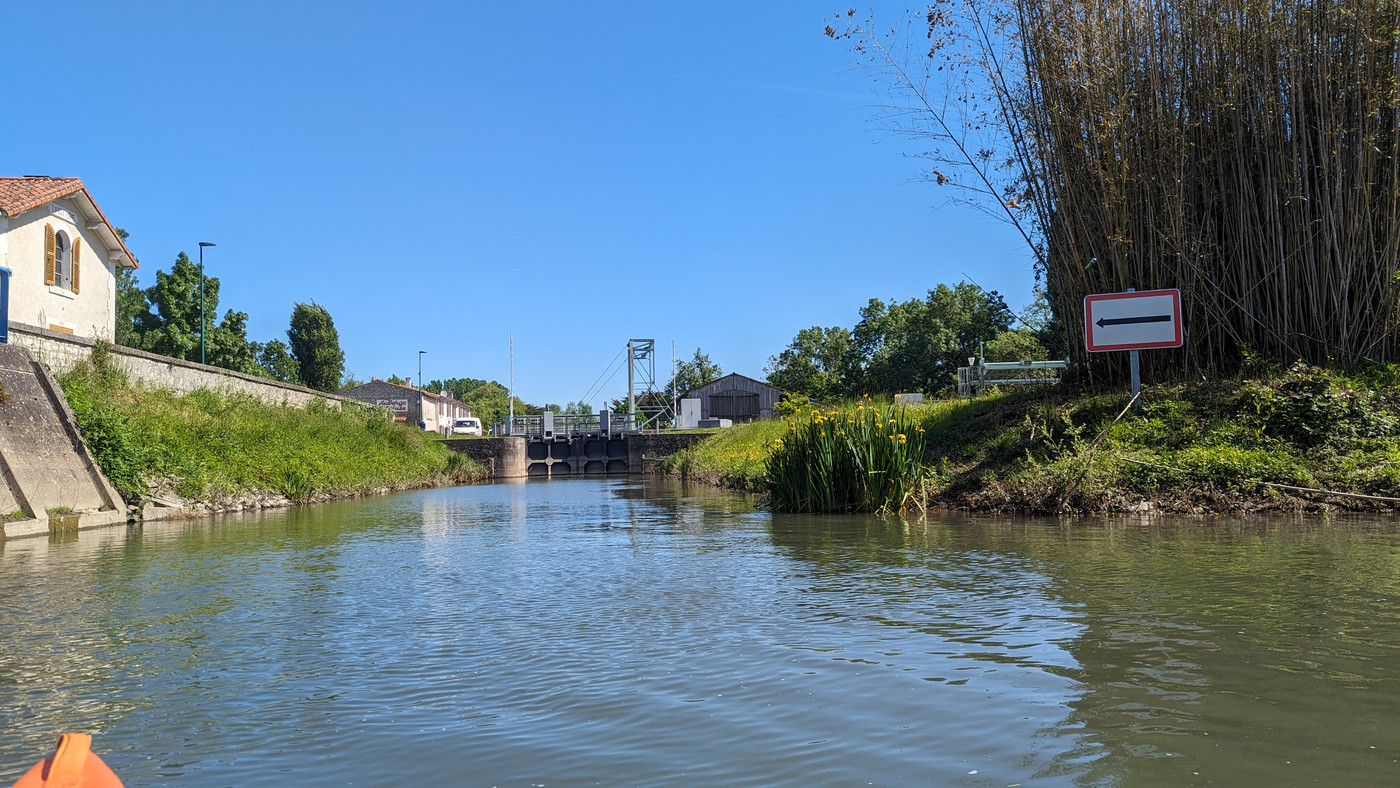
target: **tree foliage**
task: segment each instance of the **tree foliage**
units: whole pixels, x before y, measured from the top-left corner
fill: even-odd
[[[801,331],[786,349],[769,360],[768,379],[772,385],[822,401],[834,401],[866,393],[941,392],[955,386],[957,367],[967,365],[967,358],[981,355],[981,343],[994,341],[1009,331],[1016,319],[997,291],[984,291],[975,284],[963,282],[951,287],[941,284],[927,292],[927,297],[900,302],[872,299],[860,311],[860,319],[853,329],[812,327]],[[1043,356],[1044,348],[1019,345]],[[1026,332],[1027,337],[1034,343],[1034,332]]]
[[[137,317],[146,307],[146,295],[139,285],[135,270],[124,268],[118,268],[116,274],[116,314],[114,343],[118,345],[142,349],[142,336],[138,329]]]
[[[691,360],[678,362],[672,383],[666,388],[664,396],[667,400],[714,381],[723,375],[722,367],[711,360],[709,355],[702,352],[701,348],[697,347]]]
[[[204,331],[204,362],[211,365],[301,385],[303,357],[298,357],[289,345],[276,338],[265,344],[249,340],[247,331],[248,313],[229,309],[219,321],[220,283],[216,277],[201,277],[199,266],[180,251],[169,271],[155,271],[156,284],[140,290],[134,271],[119,268],[116,281],[116,344],[190,361],[201,361],[201,327]],[[297,305],[289,338],[295,333],[303,341],[302,354],[321,377],[315,387],[327,392],[342,387],[343,357],[329,313],[314,303]],[[122,238],[129,237],[125,230],[117,230]],[[201,310],[201,278],[203,285],[203,302]]]
[[[825,328],[814,326],[800,331],[790,345],[777,355],[770,358],[767,370],[768,382],[787,391],[801,393],[816,400],[830,402],[847,397],[861,386],[862,370],[850,330],[839,326]]]
[[[298,376],[306,386],[323,391],[335,391],[344,373],[344,354],[340,346],[338,334],[331,316],[324,307],[313,301],[309,303],[297,303],[294,308],[287,333],[292,357],[296,360]]]
[[[146,349],[159,354],[196,362],[200,360],[201,317],[207,322],[210,314],[217,315],[219,296],[219,282],[217,278],[204,278],[203,299],[201,303],[200,274],[198,266],[180,251],[170,271],[156,271],[156,282],[145,291],[145,304],[135,319],[136,332],[141,335],[141,344]]]
[[[206,340],[206,363],[224,368],[246,373],[260,375],[264,373],[258,362],[259,345],[248,340],[246,326],[248,318],[247,313],[228,310],[218,325],[212,327]]]
[[[254,343],[256,349],[257,363],[265,375],[273,379],[288,383],[300,384],[297,364],[287,344],[278,339],[274,339],[264,344],[258,345]],[[341,384],[341,389],[347,386]],[[342,384],[347,382],[342,380]]]
[[[498,422],[504,423],[509,414],[510,396],[509,390],[498,382],[472,378],[451,378],[444,380],[433,380],[427,385],[430,391],[449,391],[454,398],[467,404],[471,409],[472,415],[481,419],[483,426],[487,427]],[[516,415],[537,415],[543,412],[544,408],[532,405],[514,397]]]
[[[181,251],[169,271],[156,271],[156,283],[142,292],[136,286],[134,277],[126,270],[118,280],[118,343],[189,361],[205,363],[250,374],[263,374],[256,361],[257,347],[247,337],[247,313],[227,309],[222,319],[218,318],[220,283],[217,278],[201,276],[198,266]],[[203,351],[201,355],[201,329],[203,329]],[[201,277],[203,282],[203,297],[201,309]]]

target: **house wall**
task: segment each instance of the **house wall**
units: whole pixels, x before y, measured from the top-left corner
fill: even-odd
[[[115,329],[115,264],[110,261],[107,246],[96,234],[86,229],[87,223],[75,201],[63,198],[42,205],[13,217],[0,217],[0,265],[11,269],[9,316],[12,321],[46,329],[55,326],[83,338],[112,340]],[[70,240],[81,239],[79,293],[44,283],[45,243],[44,227],[47,223],[66,234]]]
[[[236,392],[251,395],[268,404],[302,407],[319,398],[335,405],[348,400],[344,397],[220,368],[171,358],[119,346],[111,346],[111,357],[132,381],[148,387],[183,394],[199,389]],[[47,365],[56,373],[68,372],[80,361],[89,357],[96,341],[90,338],[63,334],[11,321],[9,325],[9,343],[27,348],[35,359]]]
[[[455,419],[471,415],[469,406],[457,400],[444,397],[424,396],[423,401],[426,411],[431,414],[431,418],[425,418],[429,429],[444,435],[449,435]]]
[[[420,408],[421,393],[415,390],[382,381],[372,381],[367,383],[340,391],[340,396],[371,404],[386,403],[382,406],[394,412],[395,416],[410,424],[416,425],[420,418]],[[389,404],[400,400],[404,401],[405,410],[401,410]]]
[[[369,403],[378,403],[382,401],[406,400],[407,410],[395,413],[408,423],[415,426],[422,422],[426,430],[448,435],[454,419],[471,415],[469,406],[462,402],[432,395],[413,388],[377,380],[340,391],[342,396]]]

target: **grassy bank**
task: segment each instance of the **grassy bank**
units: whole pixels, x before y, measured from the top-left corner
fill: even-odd
[[[1160,510],[1174,512],[1393,510],[1400,504],[1400,376],[1392,367],[1349,376],[1300,365],[1238,380],[1144,388],[1141,412],[1126,411],[1127,393],[1089,394],[1051,387],[995,393],[975,400],[933,402],[905,409],[903,417],[922,431],[920,460],[904,481],[901,501],[883,507],[888,510],[942,507],[999,512],[1052,513]],[[811,481],[791,479],[796,462],[789,457],[785,474],[772,474],[768,458],[790,450],[777,439],[811,424],[814,416],[804,413],[792,423],[774,422],[734,427],[717,445],[702,445],[672,459],[668,467],[675,474],[768,494],[777,508],[790,509],[791,488]],[[821,417],[831,424],[850,424],[858,404],[828,410]],[[812,448],[800,460],[813,468],[834,467]],[[845,478],[840,484],[869,484]]]
[[[305,408],[269,406],[247,395],[198,391],[182,396],[132,385],[97,351],[93,360],[58,378],[84,438],[106,475],[128,503],[139,503],[156,495],[171,496],[216,507],[248,499],[271,497],[303,502],[483,478],[484,470],[432,440],[431,435],[388,420],[382,410],[349,406],[343,410],[318,401]]]

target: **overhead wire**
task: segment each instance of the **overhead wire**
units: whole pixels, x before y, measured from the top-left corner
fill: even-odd
[[[613,365],[626,353],[626,347],[619,352],[598,377],[590,387],[584,397],[578,401],[586,404],[594,394],[601,391],[600,382],[604,385],[612,380],[612,376],[616,375],[617,370],[612,370]],[[613,373],[607,379],[607,381],[603,381],[604,376],[609,374],[610,369]]]

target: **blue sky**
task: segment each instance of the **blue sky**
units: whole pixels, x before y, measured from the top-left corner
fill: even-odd
[[[350,370],[358,377],[416,374],[423,349],[423,378],[472,377],[508,381],[508,337],[514,333],[516,393],[536,404],[580,399],[631,337],[657,340],[657,377],[668,375],[672,341],[683,359],[700,347],[726,370],[762,378],[766,362],[806,326],[853,325],[865,300],[920,297],[933,285],[970,277],[1018,309],[1031,299],[1031,255],[1008,226],[946,202],[948,194],[919,179],[912,143],[883,136],[872,121],[882,94],[844,46],[821,34],[831,9],[805,2],[619,3],[329,3],[76,3],[8,5],[0,16],[7,33],[0,64],[10,76],[9,114],[0,123],[0,175],[80,176],[113,223],[129,230],[143,285],[202,240],[219,244],[205,253],[206,271],[222,281],[222,307],[248,311],[250,339],[283,338],[294,302],[315,300],[334,316]],[[591,403],[626,394],[625,369]]]

